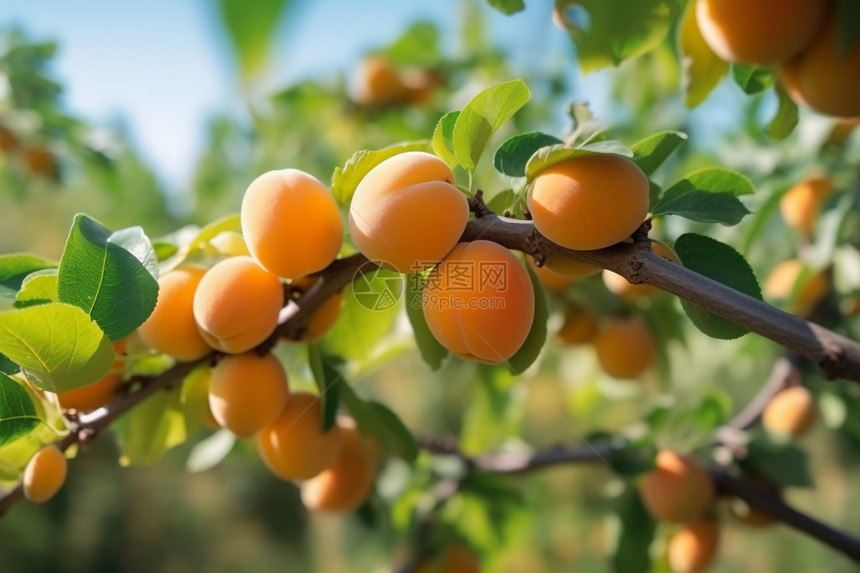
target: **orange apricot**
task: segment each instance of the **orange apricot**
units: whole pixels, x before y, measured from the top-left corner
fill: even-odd
[[[38,451],[28,463],[25,469],[22,482],[24,496],[30,501],[39,504],[49,501],[61,488],[66,478],[67,472],[67,461],[62,451],[55,445],[51,444]]]
[[[794,59],[783,61],[779,66],[779,75],[788,94],[798,104],[823,114],[849,118],[860,116],[860,47],[860,43],[855,43],[850,52],[844,56],[840,53],[837,17],[834,14],[808,47]],[[780,13],[789,11],[780,7]]]
[[[564,321],[562,326],[556,334],[557,339],[565,344],[576,345],[589,343],[594,339],[598,331],[597,319],[593,313],[582,307],[570,305],[565,309]]]
[[[0,125],[0,151],[8,153],[16,148],[18,144],[18,140],[12,131],[4,126]]]
[[[379,107],[403,103],[406,99],[408,91],[395,67],[385,56],[377,54],[367,56],[362,60],[357,71],[355,90],[355,101],[361,105],[372,107]]]
[[[321,403],[318,397],[312,394],[303,392],[296,392],[291,395],[286,407],[277,418],[262,429],[256,436],[257,450],[264,463],[273,474],[284,480],[305,480],[313,477],[335,464],[343,446],[343,433],[340,427],[335,425],[326,432],[322,433],[322,418]]]
[[[336,258],[343,240],[343,227],[338,208],[333,196],[323,184],[311,175],[297,169],[285,169],[266,172],[250,183],[243,197],[240,213],[242,233],[248,249],[255,260],[265,269],[282,278],[297,278],[323,269]]]
[[[97,382],[72,390],[58,393],[58,399],[63,409],[74,409],[84,413],[97,409],[110,403],[118,397],[118,392],[123,383],[123,369],[125,364],[126,338],[113,343],[115,358],[111,371]]]
[[[626,300],[633,300],[650,297],[660,289],[652,285],[644,283],[634,284],[627,281],[623,276],[608,270],[603,270],[602,279],[605,285],[610,292]],[[662,257],[670,261],[674,260],[674,255],[666,246],[656,241],[652,241],[651,246],[654,251]]]
[[[201,279],[194,294],[192,308],[200,333],[209,346],[226,353],[238,354],[249,350],[266,339],[276,328],[279,312],[284,304],[283,288],[277,276],[265,270],[250,257],[238,256],[222,260],[209,269]]]
[[[353,421],[348,419],[337,421],[343,436],[343,445],[336,462],[330,467],[303,484],[301,491],[301,498],[306,508],[315,511],[325,511],[349,513],[358,509],[371,493],[376,473],[375,463]]]
[[[413,570],[413,573],[480,573],[481,569],[480,561],[471,549],[461,545],[451,545],[445,549],[444,553],[441,560],[437,561],[428,557],[422,558]]]
[[[800,182],[790,188],[780,199],[779,206],[782,217],[788,226],[807,235],[811,235],[818,217],[822,201],[833,189],[831,180],[826,177],[813,177]]]
[[[58,165],[55,156],[49,149],[42,147],[33,147],[25,150],[24,155],[24,161],[29,170],[34,173],[54,177],[57,173]]]
[[[209,404],[212,415],[219,425],[228,429],[239,437],[248,438],[278,417],[287,405],[289,399],[288,380],[286,372],[278,359],[270,353],[261,356],[254,351],[223,357],[212,370],[212,376],[209,389]]]
[[[379,261],[387,268],[404,273],[413,273],[428,268],[445,257],[458,242],[466,226],[469,210],[467,198],[454,186],[454,175],[446,163],[430,153],[413,151],[396,155],[379,163],[359,182],[350,206],[349,226],[353,242],[368,259]]]
[[[612,320],[599,331],[593,342],[600,366],[609,375],[618,378],[636,378],[647,370],[654,362],[656,355],[656,344],[649,328],[641,320],[634,318],[617,318]]]
[[[649,206],[649,182],[642,170],[626,157],[607,154],[590,154],[566,160],[549,167],[536,176],[528,191],[527,204],[536,228],[551,241],[570,249],[591,250],[609,246],[627,238],[641,225],[647,214]]]
[[[770,401],[762,412],[762,423],[765,429],[774,434],[797,438],[808,432],[817,419],[817,410],[814,397],[808,389],[802,386],[794,386],[778,392]]]
[[[654,468],[645,475],[641,483],[641,494],[644,505],[654,518],[663,521],[685,523],[698,519],[713,502],[715,497],[715,488],[707,471],[693,459],[670,450],[662,450],[657,455]]]
[[[769,298],[777,300],[788,300],[792,302],[788,310],[800,316],[807,316],[813,309],[826,295],[829,289],[829,280],[825,274],[820,272],[815,273],[805,279],[802,284],[798,284],[806,267],[803,262],[798,259],[789,259],[777,265],[769,274],[764,285],[764,293]]]
[[[825,0],[711,0],[697,0],[695,7],[695,17],[703,38],[710,48],[723,60],[740,63],[760,65],[770,65],[792,58],[809,46],[822,27],[830,10],[830,3]]]
[[[195,291],[207,270],[193,267],[183,267],[169,271],[159,278],[159,292],[157,304],[149,317],[138,329],[141,340],[148,346],[160,352],[171,355],[181,361],[191,361],[201,358],[212,350],[199,331],[193,315],[193,302]]]
[[[719,526],[715,519],[707,518],[685,527],[673,535],[668,542],[668,557],[669,563],[674,573],[700,573],[707,570],[713,562],[718,548],[720,535]]]
[[[574,284],[575,279],[547,268],[546,264],[539,267],[534,263],[533,259],[529,257],[527,260],[534,272],[538,280],[545,289],[551,292],[562,293],[567,290],[570,286]]]
[[[422,302],[424,317],[434,337],[446,348],[462,358],[493,364],[504,362],[513,356],[526,340],[534,319],[535,303],[534,291],[527,271],[521,262],[508,250],[494,242],[478,240],[468,243],[459,243],[445,259],[432,270],[424,287]]]

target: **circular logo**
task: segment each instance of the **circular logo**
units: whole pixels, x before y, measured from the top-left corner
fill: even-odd
[[[358,303],[366,309],[374,311],[386,311],[395,306],[401,297],[403,288],[403,277],[399,273],[382,268],[383,261],[367,261],[355,272],[352,288],[353,295]]]

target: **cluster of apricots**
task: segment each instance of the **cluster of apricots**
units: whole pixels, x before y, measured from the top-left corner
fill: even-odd
[[[860,41],[843,50],[840,28],[835,2],[823,0],[698,0],[695,6],[696,22],[706,43],[721,58],[730,62],[760,66],[776,66],[782,83],[790,97],[798,104],[823,114],[841,117],[860,117],[860,84],[852,79],[860,76]]]
[[[445,83],[444,77],[438,72],[433,70],[415,69],[399,70],[384,54],[372,54],[365,57],[360,63],[355,80],[354,93],[355,100],[359,105],[371,108],[377,108],[400,105],[420,105],[432,100],[434,92]]]

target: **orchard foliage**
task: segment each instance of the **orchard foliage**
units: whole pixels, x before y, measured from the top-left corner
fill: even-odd
[[[109,426],[115,431],[120,465],[152,465],[187,443],[191,470],[211,469],[228,457],[260,460],[273,477],[295,484],[308,512],[350,513],[402,546],[394,566],[417,571],[540,570],[541,564],[503,569],[511,555],[528,555],[530,528],[546,533],[559,508],[543,501],[559,483],[523,488],[505,476],[568,463],[599,462],[607,486],[564,501],[570,513],[616,516],[600,559],[618,573],[705,571],[717,561],[732,518],[757,526],[780,520],[808,532],[782,499],[786,489],[815,485],[802,436],[823,425],[840,448],[860,442],[855,333],[860,306],[859,140],[852,130],[860,95],[855,93],[860,32],[852,2],[797,2],[797,11],[756,3],[700,0],[556,1],[551,21],[570,34],[584,74],[612,66],[612,102],[562,102],[559,78],[519,78],[482,34],[481,12],[468,3],[463,41],[472,57],[447,55],[432,23],[418,23],[390,45],[365,56],[350,83],[307,80],[273,95],[251,131],[229,116],[213,120],[184,218],[200,224],[168,230],[162,197],[153,186],[127,199],[140,165],[118,137],[112,155],[95,150],[88,127],[58,110],[58,85],[43,74],[53,46],[27,43],[14,33],[0,66],[12,89],[0,118],[2,201],[22,205],[90,183],[110,201],[140,201],[139,224],[104,207],[68,217],[65,245],[49,258],[22,250],[0,255],[0,481],[7,489],[3,510],[19,495],[40,504],[55,495],[89,440]],[[268,1],[257,13],[225,0],[219,3],[246,88],[263,67],[272,20],[286,4]],[[723,144],[701,129],[692,112],[653,113],[669,105],[708,106],[709,93],[741,89],[740,120]],[[403,398],[370,391],[357,382],[388,372],[418,378],[440,402],[439,420],[422,423]],[[845,337],[827,337],[823,357],[795,342],[812,327],[775,310],[775,306]],[[684,280],[703,295],[679,299],[643,281],[642,276]],[[857,562],[857,545],[824,526],[820,539]],[[516,19],[523,2],[487,0],[492,7]],[[590,528],[565,525],[552,541],[564,544]],[[596,557],[577,548],[583,562]],[[845,472],[858,462],[846,455]]]

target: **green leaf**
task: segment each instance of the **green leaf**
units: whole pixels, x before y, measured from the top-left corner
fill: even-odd
[[[189,434],[196,432],[204,427],[210,413],[209,398],[209,392],[212,370],[209,364],[203,364],[190,372],[182,381],[180,393],[180,402],[185,420],[186,429]]]
[[[19,366],[12,361],[6,356],[4,354],[0,354],[0,372],[7,374],[17,374],[20,370]]]
[[[860,28],[857,24],[860,20],[860,4],[855,0],[836,0],[836,17],[838,36],[839,58],[847,58],[860,40]]]
[[[0,372],[0,447],[32,431],[40,422],[35,406],[29,394],[20,382]]]
[[[164,261],[177,254],[179,250],[178,246],[168,242],[163,242],[153,241],[153,248],[158,261]]]
[[[417,273],[407,276],[408,284],[406,306],[407,315],[411,324],[417,346],[423,360],[435,371],[439,370],[449,354],[448,350],[437,341],[430,330],[425,319],[422,306],[423,289],[426,279],[422,274]]]
[[[0,313],[0,351],[19,366],[30,382],[39,388],[55,392],[67,391],[95,382],[110,371],[114,358],[114,351],[110,340],[102,331],[97,324],[78,307],[61,303],[49,303]]]
[[[25,278],[32,273],[39,270],[53,268],[57,268],[57,263],[42,258],[34,255],[26,254],[7,254],[5,255],[0,255],[0,298],[14,299]]]
[[[386,451],[390,454],[401,458],[410,463],[414,462],[418,455],[419,450],[414,437],[395,413],[386,406],[378,402],[367,402],[381,431],[387,435],[387,444]]]
[[[57,269],[45,269],[31,273],[25,278],[15,298],[14,307],[19,308],[52,302],[57,302]]]
[[[148,238],[138,226],[113,233],[86,215],[79,214],[75,218],[60,264],[58,276],[58,290],[59,300],[80,307],[97,322],[111,340],[116,341],[130,334],[148,318],[155,306],[158,293],[157,270],[157,259]]]
[[[638,57],[657,47],[663,40],[669,31],[672,19],[672,2],[668,0],[638,0],[634,3],[627,0],[579,0],[573,3],[577,12],[572,12],[569,19],[573,25],[569,31],[576,44],[579,65],[584,74],[609,66],[616,66],[625,60]]]
[[[450,111],[443,115],[436,125],[432,139],[432,148],[434,153],[453,169],[459,164],[454,154],[454,146],[453,141],[454,127],[461,111]]]
[[[611,558],[612,570],[617,573],[647,573],[651,567],[651,558],[648,550],[655,536],[657,524],[645,508],[641,500],[637,489],[628,484],[616,503],[616,509],[619,525]]]
[[[289,4],[289,0],[257,0],[250,4],[242,0],[219,0],[217,4],[221,22],[226,31],[237,59],[242,77],[247,80],[261,72],[266,62],[280,17]]]
[[[753,475],[758,474],[763,475],[775,483],[785,486],[809,487],[814,484],[809,470],[807,454],[798,446],[787,441],[775,439],[765,433],[753,438],[747,445],[748,456],[739,464]]]
[[[765,91],[775,84],[776,76],[773,68],[763,68],[733,64],[732,67],[732,74],[735,81],[742,89],[746,94],[751,95]]]
[[[224,232],[241,230],[240,213],[235,213],[216,220],[199,229],[193,226],[185,227],[173,235],[178,235],[182,246],[175,249],[173,256],[166,260],[160,267],[160,273],[165,273],[181,265],[191,256],[204,251],[212,240],[220,234]],[[156,252],[156,259],[162,260],[161,256]],[[188,240],[187,236],[191,233],[195,233]]]
[[[692,172],[669,189],[691,190],[696,189],[711,192],[724,192],[739,196],[755,193],[755,188],[751,180],[744,175],[730,170],[718,167],[709,167]]]
[[[335,425],[339,399],[339,394],[338,390],[343,376],[332,363],[332,361],[324,359],[316,344],[308,344],[308,350],[309,364],[318,390],[319,398],[321,403],[322,419],[321,431],[325,433]]]
[[[504,14],[509,15],[519,12],[525,9],[525,4],[524,0],[486,0],[489,5],[493,8]]]
[[[680,54],[684,73],[683,89],[685,97],[685,104],[689,109],[700,105],[717,85],[725,74],[729,65],[715,54],[704,40],[698,27],[694,13],[694,2],[689,2],[681,23],[679,27],[678,41]]]
[[[501,215],[502,214],[513,205],[517,195],[512,189],[507,189],[495,194],[490,200],[486,202],[486,206],[493,212]]]
[[[648,177],[661,166],[673,152],[683,145],[687,140],[687,135],[679,131],[664,131],[649,136],[638,142],[632,148],[633,154],[633,161],[642,171]]]
[[[775,86],[775,91],[778,97],[778,108],[776,113],[767,128],[768,136],[775,141],[780,141],[788,137],[797,125],[799,118],[799,112],[797,104],[791,99],[780,83]]]
[[[164,452],[185,442],[187,435],[185,421],[181,404],[180,387],[170,390],[160,391],[145,399],[117,422],[118,438],[120,449],[120,466],[136,465],[151,465],[160,460]]]
[[[730,246],[705,236],[688,233],[678,238],[674,246],[675,250],[684,266],[691,270],[728,286],[757,299],[762,300],[761,291],[752,269],[745,259]],[[737,338],[747,333],[747,329],[725,319],[717,316],[681,298],[682,306],[690,319],[702,332],[714,338],[725,339]]]
[[[750,211],[732,194],[721,192],[710,192],[699,190],[680,191],[673,188],[665,192],[662,198],[650,209],[653,216],[676,215],[695,221],[706,223],[719,223],[729,225],[734,225],[740,222]]]
[[[546,146],[564,143],[555,136],[536,131],[515,135],[504,142],[497,151],[494,158],[494,167],[501,173],[514,177],[523,177],[526,173],[525,167],[530,157],[539,149]]]
[[[348,206],[360,181],[375,167],[383,161],[399,154],[410,151],[423,151],[428,152],[432,149],[428,140],[419,140],[399,143],[375,151],[363,150],[355,152],[342,167],[336,167],[332,177],[332,193],[338,203],[343,206]]]
[[[591,152],[576,148],[570,148],[562,144],[539,148],[531,157],[528,161],[525,169],[527,177],[529,181],[533,180],[541,171],[556,164],[571,158],[587,155]]]
[[[477,94],[464,108],[457,118],[453,133],[453,150],[458,163],[467,170],[473,170],[477,164],[492,135],[523,106],[529,101],[531,94],[523,80],[514,80],[490,87]]]
[[[536,275],[527,264],[525,267],[531,280],[535,298],[535,310],[533,322],[525,341],[520,349],[505,363],[513,374],[520,374],[535,362],[546,342],[548,313],[546,294]]]

